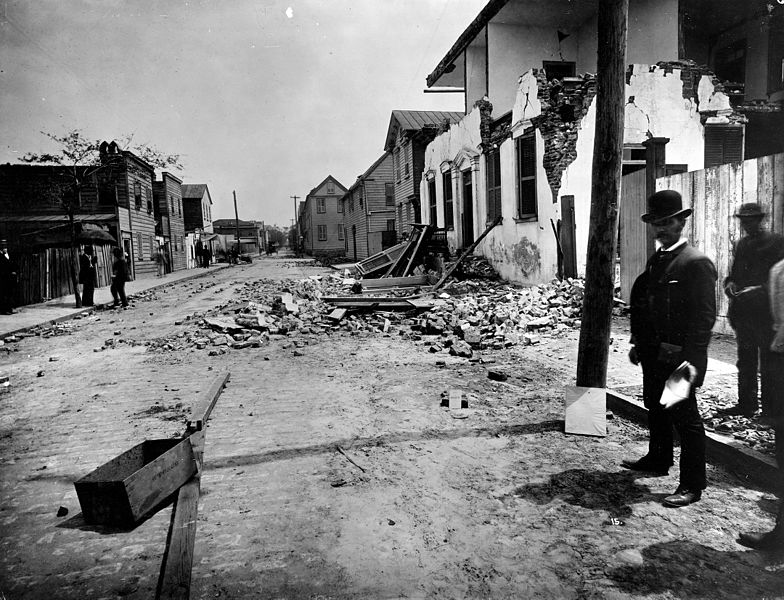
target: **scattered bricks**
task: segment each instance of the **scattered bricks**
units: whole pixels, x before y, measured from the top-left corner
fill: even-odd
[[[525,334],[523,338],[524,344],[525,346],[530,345],[539,344],[541,340],[539,336],[534,334]]]
[[[505,372],[497,370],[488,370],[488,379],[495,381],[505,381],[508,379],[508,375]]]
[[[473,351],[470,345],[464,341],[456,341],[450,348],[450,355],[458,356],[460,357],[471,358],[473,354]]]

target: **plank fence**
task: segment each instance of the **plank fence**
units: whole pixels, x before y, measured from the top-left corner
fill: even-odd
[[[70,273],[72,263],[78,278],[79,250],[68,248],[48,248],[38,252],[18,254],[12,258],[17,268],[17,282],[15,292],[15,305],[20,306],[38,303],[57,297],[73,295],[74,291]],[[94,250],[97,261],[97,277],[96,288],[110,285],[112,263],[111,246],[107,245],[102,246],[94,245]]]
[[[721,282],[728,275],[733,256],[733,247],[741,235],[738,220],[734,216],[735,211],[741,203],[755,202],[760,204],[767,215],[762,227],[784,235],[784,153],[674,175],[658,178],[656,182],[656,190],[671,189],[681,192],[684,205],[693,208],[693,215],[688,221],[685,233],[693,244],[713,260],[718,271],[719,281],[717,288],[717,309],[718,317],[715,331],[729,333],[731,329],[726,318],[728,306],[727,299],[723,292]]]

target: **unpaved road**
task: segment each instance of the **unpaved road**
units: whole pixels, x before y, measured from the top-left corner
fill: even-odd
[[[683,509],[665,509],[660,500],[677,486],[677,468],[666,478],[645,478],[619,468],[620,459],[645,452],[646,432],[617,418],[611,421],[606,439],[563,435],[563,385],[572,384],[577,334],[543,339],[542,345],[482,353],[483,363],[436,353],[391,329],[390,333],[298,333],[262,346],[210,356],[211,349],[150,350],[143,342],[194,330],[194,321],[177,322],[230,300],[246,280],[299,278],[327,271],[282,259],[265,259],[161,290],[126,311],[105,311],[74,323],[72,335],[22,339],[11,352],[0,352],[0,372],[11,376],[11,390],[0,396],[0,589],[4,598],[153,598],[171,510],[165,508],[128,533],[91,527],[82,520],[72,481],[142,440],[180,435],[185,414],[216,374],[229,369],[232,378],[217,403],[207,430],[191,597],[295,599],[450,598],[784,598],[784,559],[746,550],[735,543],[738,530],[771,528],[775,500],[734,475],[709,465],[710,487],[700,502]],[[455,414],[439,405],[443,391],[459,388],[469,397],[470,407]],[[506,383],[488,380],[488,367],[510,373]],[[635,372],[619,366],[610,375],[623,383]],[[625,352],[625,337],[618,331],[615,355]]]

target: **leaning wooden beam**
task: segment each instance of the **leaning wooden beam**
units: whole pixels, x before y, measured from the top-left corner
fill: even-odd
[[[197,473],[179,489],[174,505],[156,592],[156,600],[188,600],[189,596],[200,491],[200,479],[202,470],[205,435],[204,427],[219,396],[229,378],[230,372],[225,372],[215,378],[212,384],[194,410],[188,423],[185,435],[190,440],[197,467]]]
[[[443,285],[446,280],[452,273],[464,260],[467,256],[471,254],[478,245],[489,233],[492,229],[502,221],[502,216],[499,215],[473,243],[463,253],[453,265],[445,272],[441,278],[432,288],[433,292]]]
[[[185,484],[179,490],[174,505],[156,592],[156,600],[188,600],[190,594],[191,576],[194,552],[200,490],[201,456],[202,458],[205,431],[197,431],[190,436],[195,456],[198,456],[199,471]]]
[[[186,425],[188,431],[200,431],[209,417],[218,397],[229,379],[230,372],[225,372],[215,377],[210,387],[204,395],[200,402],[193,408]]]

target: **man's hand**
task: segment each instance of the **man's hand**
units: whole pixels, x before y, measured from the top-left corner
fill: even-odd
[[[737,296],[737,286],[733,281],[729,281],[724,287],[724,291],[727,296],[731,298]]]
[[[780,353],[784,353],[784,329],[779,329],[776,334],[771,344],[770,349],[771,352]]]
[[[638,353],[636,349],[636,346],[632,346],[629,351],[628,356],[629,359],[632,364],[637,365],[641,362],[640,361]]]

